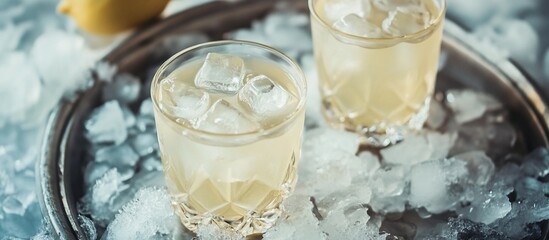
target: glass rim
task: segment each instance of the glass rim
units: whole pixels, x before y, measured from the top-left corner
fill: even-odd
[[[271,135],[272,134],[292,123],[304,109],[305,107],[307,92],[307,82],[304,73],[295,61],[282,52],[272,47],[256,42],[241,40],[220,40],[216,41],[212,41],[199,44],[186,48],[178,52],[166,60],[156,71],[151,83],[151,98],[154,108],[172,123],[185,129],[189,134],[213,137],[217,139],[222,138],[232,139],[237,138],[259,138]],[[272,53],[288,63],[297,72],[297,77],[290,76],[300,94],[298,103],[291,113],[281,121],[267,128],[262,128],[255,131],[233,134],[234,133],[214,133],[193,128],[184,124],[179,123],[170,117],[170,115],[161,110],[157,101],[154,96],[154,91],[158,91],[161,72],[165,72],[169,65],[173,63],[177,59],[185,55],[198,50],[213,47],[229,45],[234,45],[232,44],[244,45],[258,48],[268,52]]]
[[[389,41],[395,41],[402,42],[417,39],[429,34],[437,28],[440,24],[444,18],[447,6],[446,4],[446,0],[435,0],[441,2],[441,10],[438,15],[433,22],[426,28],[414,33],[410,34],[397,36],[379,37],[367,37],[359,36],[347,33],[339,30],[335,28],[330,24],[320,17],[316,10],[314,6],[314,2],[323,1],[321,0],[308,0],[308,7],[310,12],[314,19],[320,23],[323,27],[327,29],[331,32],[352,40],[362,42],[376,42],[381,43]]]

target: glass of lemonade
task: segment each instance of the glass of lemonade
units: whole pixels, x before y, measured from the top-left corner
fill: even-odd
[[[154,77],[151,89],[155,110],[155,116],[162,161],[168,189],[174,206],[183,224],[194,232],[199,224],[215,224],[222,228],[246,235],[263,232],[274,224],[281,212],[280,205],[296,184],[296,172],[300,157],[301,140],[304,123],[304,108],[306,92],[306,82],[302,72],[295,62],[275,49],[256,43],[240,41],[221,41],[202,44],[183,50],[166,61],[158,70]]]
[[[385,146],[402,140],[403,134],[409,130],[416,130],[422,127],[428,115],[430,99],[434,89],[441,43],[445,4],[445,0],[308,0],[311,13],[314,48],[324,115],[331,126],[357,132],[364,136],[365,143],[374,146]]]

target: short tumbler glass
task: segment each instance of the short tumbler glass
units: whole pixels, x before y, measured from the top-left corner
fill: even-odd
[[[183,224],[192,231],[196,231],[199,224],[214,224],[224,229],[246,235],[264,232],[273,225],[281,212],[280,204],[295,187],[297,176],[297,169],[300,158],[301,141],[304,124],[304,110],[306,91],[306,83],[304,75],[296,63],[285,55],[275,49],[256,43],[240,41],[219,41],[202,44],[183,50],[166,61],[157,71],[152,83],[151,92],[165,178],[172,203]],[[296,96],[298,102],[286,117],[276,124],[256,131],[239,134],[217,134],[193,128],[179,122],[161,108],[158,96],[160,82],[176,70],[206,58],[207,54],[212,52],[244,58],[253,66],[252,62],[267,63],[267,69],[285,73]]]
[[[322,101],[323,113],[329,124],[333,127],[361,133],[364,143],[373,146],[384,146],[401,141],[407,131],[421,129],[428,116],[430,100],[434,90],[442,35],[442,28],[445,11],[445,0],[432,0],[437,7],[437,14],[429,26],[418,32],[396,36],[365,37],[342,31],[329,21],[329,16],[343,8],[326,7],[327,2],[339,4],[356,4],[357,0],[309,0],[315,58],[319,78]],[[403,4],[414,1],[363,0],[363,2],[372,4],[371,8],[380,3],[393,4]],[[350,29],[355,32],[366,31],[366,29]],[[351,19],[345,21],[343,24],[352,24]]]

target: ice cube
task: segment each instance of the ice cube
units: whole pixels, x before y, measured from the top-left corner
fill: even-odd
[[[352,154],[356,154],[359,148],[360,142],[360,138],[357,134],[349,132],[336,130],[331,128],[317,128],[312,130],[305,133],[303,148],[304,156],[308,153],[323,155],[326,155],[334,151],[342,151],[346,153]]]
[[[107,171],[111,169],[111,166],[108,165],[103,163],[90,162],[86,167],[84,175],[85,182],[87,186],[93,186],[97,180],[103,176]]]
[[[458,214],[463,217],[474,221],[486,224],[490,224],[497,220],[507,215],[511,210],[511,204],[507,196],[511,191],[511,189],[503,190],[505,189],[488,187],[486,188],[477,188],[473,190],[473,194],[472,201],[456,210]]]
[[[363,161],[366,167],[365,170],[365,174],[368,176],[370,176],[374,174],[380,167],[380,163],[378,157],[367,151],[366,151],[359,153],[359,158]]]
[[[38,203],[34,202],[28,208],[24,215],[3,213],[3,217],[0,221],[0,236],[4,239],[29,239],[38,233],[42,225],[42,217],[40,208]]]
[[[17,52],[3,54],[0,58],[0,74],[3,76],[10,76],[10,80],[0,81],[0,118],[14,120],[14,118],[24,118],[24,113],[40,100],[41,93],[43,90],[41,87],[40,77],[33,66],[28,64],[29,60],[24,53]]]
[[[127,135],[126,125],[123,113],[118,102],[116,101],[109,101],[93,111],[89,119],[85,122],[86,134],[87,139],[93,143],[98,143],[113,142],[117,144],[121,143],[126,139]]]
[[[14,195],[10,195],[2,200],[2,210],[7,214],[12,214],[23,215],[26,211],[25,207],[21,201]]]
[[[208,109],[210,101],[210,96],[207,92],[179,83],[174,79],[167,78],[161,81],[162,92],[160,98],[160,108],[161,108],[174,116],[188,120],[193,120],[204,114]]]
[[[148,115],[141,115],[137,117],[136,124],[136,129],[140,132],[156,132],[156,130],[155,121],[153,117]]]
[[[410,5],[402,7],[396,7],[396,9],[388,12],[388,16],[382,23],[382,28],[384,32],[390,35],[395,36],[401,36],[416,33],[428,27],[431,23],[431,16],[429,12],[425,7],[414,5]]]
[[[283,109],[289,105],[288,103],[291,101],[292,95],[290,94],[283,88],[265,75],[258,75],[248,80],[248,81],[242,88],[238,95],[241,102],[250,109],[251,109],[254,114],[261,118],[265,118],[270,116],[284,113]]]
[[[427,126],[432,129],[438,129],[443,126],[447,119],[449,114],[440,102],[436,100],[432,100],[430,105],[428,118],[426,122]]]
[[[120,144],[122,145],[117,145],[102,147],[98,149],[95,153],[95,162],[106,162],[113,166],[119,166],[123,165],[134,166],[138,160],[139,156],[132,148],[129,144]]]
[[[194,80],[197,87],[205,89],[209,91],[233,95],[237,93],[240,89],[246,72],[244,61],[240,57],[216,53],[208,53],[208,54],[204,63],[198,72]]]
[[[91,215],[94,220],[103,226],[112,220],[116,211],[118,211],[118,206],[113,206],[119,204],[116,200],[122,192],[126,190],[129,186],[123,182],[123,179],[120,173],[114,168],[105,173],[95,184],[89,192],[89,197],[88,207],[91,211]]]
[[[337,20],[333,25],[333,27],[345,33],[357,36],[366,37],[381,37],[382,33],[381,29],[377,26],[371,23],[359,16],[355,14],[351,14]]]
[[[363,161],[353,154],[347,153],[340,150],[336,150],[328,152],[308,153],[304,152],[304,160],[309,163],[300,169],[300,181],[301,181],[304,193],[313,194],[316,196],[320,197],[345,188],[350,186],[354,178],[360,178],[364,176],[367,169],[364,165]],[[333,180],[337,178],[337,182]]]
[[[309,29],[309,20],[307,15],[302,13],[297,13],[286,11],[276,11],[273,13],[268,15],[265,19],[262,27],[253,32],[253,35],[264,37],[263,42],[275,48],[280,49],[290,56],[294,58],[302,52],[308,52],[312,50],[311,37],[310,33],[304,29]]]
[[[410,197],[409,201],[411,206],[416,207],[423,207],[428,211],[435,214],[444,212],[452,208],[462,199],[459,191],[450,191],[452,186],[461,182],[467,177],[467,172],[466,163],[460,160],[452,159],[442,159],[422,163],[414,166],[410,172]]]
[[[487,111],[491,111],[499,109],[502,107],[501,103],[492,97],[483,93],[477,92],[470,90],[451,90],[447,92],[447,97],[446,97],[448,105],[452,110],[454,112],[456,121],[461,124],[469,122],[479,118]]]
[[[495,172],[495,166],[491,159],[482,151],[474,151],[470,152],[464,153],[457,155],[453,157],[467,162],[467,166],[469,173],[469,181],[476,185],[485,185],[491,179]]]
[[[245,236],[241,235],[234,231],[226,230],[228,229],[223,229],[214,224],[205,224],[203,225],[199,225],[197,229],[197,235],[199,240],[244,240]]]
[[[162,165],[158,157],[154,156],[151,156],[146,158],[140,162],[140,167],[148,171],[161,171],[162,169]]]
[[[151,99],[150,98],[146,98],[141,104],[139,109],[139,113],[140,115],[144,115],[153,116],[154,112],[154,107]]]
[[[538,55],[540,51],[540,42],[538,34],[532,26],[527,22],[523,20],[513,19],[503,19],[499,21],[491,21],[486,24],[479,27],[475,30],[475,34],[480,40],[497,47],[500,51],[505,52],[512,58],[526,65],[530,65],[536,63],[538,60]],[[518,41],[522,44],[517,44]]]
[[[335,22],[339,19],[352,14],[356,15],[360,17],[365,17],[370,13],[371,7],[369,1],[365,0],[352,0],[348,1],[332,0],[326,0],[324,6],[325,10],[323,11],[326,15],[327,19],[331,22]]]
[[[402,212],[405,210],[405,205],[408,199],[409,191],[409,178],[407,172],[409,171],[407,167],[399,166],[395,166],[389,169],[380,169],[370,178],[370,184],[373,191],[372,199],[369,204],[373,211],[383,214],[387,213]]]
[[[136,192],[143,188],[152,187],[164,187],[166,186],[164,176],[161,171],[141,171],[135,175],[130,181],[130,187],[132,192]]]
[[[124,105],[122,105],[121,108],[123,112],[124,117],[127,128],[129,128],[133,127],[136,123],[136,118],[132,110],[128,107]]]
[[[117,100],[122,103],[131,103],[135,101],[139,96],[141,89],[141,83],[138,78],[127,73],[123,73],[115,76],[114,80],[106,85],[103,89],[103,99],[106,101],[113,100]]]
[[[536,239],[540,237],[541,233],[539,229],[533,228],[538,224],[532,224],[549,218],[549,202],[547,201],[547,197],[542,191],[538,191],[534,189],[524,189],[533,183],[524,184],[524,182],[516,185],[516,201],[512,203],[512,210],[504,217],[491,224],[493,226],[498,230],[504,233],[512,239]]]
[[[313,209],[314,207],[309,196],[294,194],[288,197],[283,203],[284,212],[278,223],[272,228],[267,231],[263,236],[265,240],[295,239],[312,240],[321,240],[327,238],[326,234],[320,229],[318,220],[313,213]]]
[[[435,132],[426,131],[418,134],[410,134],[405,140],[400,143],[381,150],[381,154],[385,163],[403,165],[413,165],[430,160],[436,160],[444,158],[447,156],[449,151],[455,142],[456,136],[455,134],[442,134]]]
[[[526,156],[524,162],[521,166],[521,168],[525,174],[535,177],[543,177],[549,174],[549,150],[546,148],[539,148],[534,151]]]
[[[376,172],[372,179],[372,188],[376,197],[388,197],[401,195],[404,191],[408,181],[407,177],[406,169],[400,166],[396,166],[388,169],[381,169]]]
[[[520,179],[517,183],[515,189],[516,187],[517,194],[521,196],[527,196],[531,194],[539,193],[548,194],[549,192],[549,184],[547,183],[541,182],[534,178],[528,177],[527,177]]]
[[[0,27],[0,40],[3,44],[0,47],[0,53],[5,52],[13,51],[17,48],[20,43],[23,36],[29,30],[30,26],[27,24],[20,24],[16,25],[10,22],[9,22],[2,27]],[[2,13],[5,14],[5,11]]]
[[[164,189],[152,188],[145,188],[138,191],[135,195],[134,199],[123,207],[121,211],[117,214],[114,220],[108,227],[106,233],[106,239],[157,239],[161,237],[164,239],[186,239],[191,238],[183,233],[179,219],[171,206],[169,197]]]
[[[470,220],[459,218],[450,218],[446,226],[444,226],[442,232],[428,239],[492,239],[505,240],[509,239],[506,235],[490,227],[485,224],[480,223],[476,223]]]
[[[32,46],[31,53],[32,62],[39,72],[44,85],[51,85],[63,90],[66,93],[73,93],[77,90],[85,89],[91,85],[90,69],[95,61],[101,54],[96,52],[92,52],[86,45],[82,36],[58,30],[52,30],[46,32],[38,37]],[[51,58],[55,55],[55,59]]]
[[[158,140],[155,134],[151,133],[142,133],[137,135],[130,140],[130,142],[133,148],[137,153],[140,156],[144,156],[152,153],[156,150],[158,149]]]
[[[78,218],[78,220],[83,231],[85,236],[90,240],[94,240],[97,239],[97,231],[94,222],[90,219],[85,216],[81,215],[79,215]]]
[[[118,70],[117,66],[116,65],[112,65],[108,62],[102,61],[98,61],[100,62],[97,62],[94,69],[98,79],[103,81],[110,82],[113,80]]]
[[[251,120],[237,109],[230,105],[230,103],[224,100],[218,100],[212,105],[208,111],[196,120],[193,124],[194,128],[213,133],[230,134],[237,134],[251,132],[258,130],[260,126],[256,121]]]

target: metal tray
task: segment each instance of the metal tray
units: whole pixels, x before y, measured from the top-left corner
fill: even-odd
[[[86,142],[83,136],[83,124],[87,115],[97,106],[101,104],[101,90],[104,83],[97,80],[93,87],[80,94],[77,99],[60,103],[53,111],[49,117],[45,134],[36,168],[38,193],[44,218],[50,223],[55,239],[87,239],[78,223],[77,201],[83,196],[85,190],[82,171],[86,163],[85,150]],[[454,27],[446,31],[443,40],[443,49],[448,53],[447,66],[439,75],[437,90],[459,87],[471,88],[489,93],[501,100],[509,111],[514,125],[522,132],[525,147],[530,150],[540,146],[549,146],[548,115],[547,105],[532,80],[512,62],[506,61],[495,63],[474,50],[467,44],[465,34],[460,28]],[[260,19],[270,12],[280,8],[287,8],[305,12],[308,4],[305,0],[276,1],[272,0],[246,0],[235,2],[214,2],[188,10],[150,24],[133,35],[106,56],[104,60],[118,66],[120,71],[132,73],[147,81],[145,72],[157,45],[160,40],[170,35],[194,32],[205,32],[212,39],[221,39],[224,33],[240,28],[249,26],[253,20]],[[545,226],[544,233],[548,230]]]

